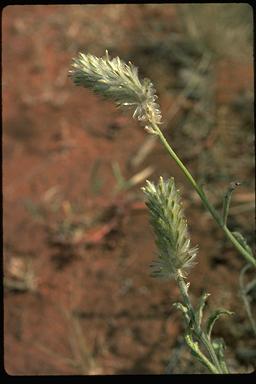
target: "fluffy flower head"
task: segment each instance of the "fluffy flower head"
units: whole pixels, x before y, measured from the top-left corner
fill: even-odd
[[[159,124],[161,121],[161,115],[158,104],[156,102],[157,97],[152,82],[146,78],[140,81],[137,68],[131,62],[127,65],[118,57],[111,59],[110,58],[107,50],[105,57],[100,58],[90,54],[79,53],[77,57],[73,59],[72,69],[68,72],[76,85],[92,89],[96,93],[108,99],[114,100],[121,107],[133,109],[133,116],[143,123],[149,132],[155,133],[151,126],[152,123]]]
[[[149,207],[150,219],[156,238],[156,243],[158,251],[158,259],[152,265],[152,271],[153,275],[164,278],[168,278],[173,277],[179,274],[186,276],[186,271],[192,267],[197,253],[197,247],[191,247],[190,242],[190,237],[188,231],[186,220],[184,216],[179,193],[175,186],[173,177],[165,182],[161,176],[157,186],[147,180],[147,185],[143,189],[147,199],[145,204]]]

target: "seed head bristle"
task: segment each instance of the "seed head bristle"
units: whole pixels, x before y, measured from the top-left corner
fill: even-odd
[[[142,122],[148,132],[155,134],[156,133],[152,127],[152,123],[157,124],[161,124],[161,114],[159,106],[156,102],[157,97],[152,82],[146,78],[141,81],[138,76],[138,69],[130,62],[126,64],[118,57],[111,59],[107,50],[104,58],[100,58],[90,54],[79,53],[77,57],[73,59],[72,68],[68,73],[76,85],[92,89],[96,93],[108,99],[114,100],[118,106],[126,108],[133,109],[133,117]]]

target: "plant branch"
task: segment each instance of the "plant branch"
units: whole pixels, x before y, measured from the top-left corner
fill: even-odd
[[[220,217],[218,213],[208,200],[204,192],[200,186],[196,182],[191,174],[183,163],[171,147],[160,129],[156,123],[152,123],[152,127],[158,137],[170,155],[182,171],[188,180],[196,191],[200,197],[204,206],[210,213],[220,228],[222,228],[227,238],[231,241],[234,246],[245,259],[256,268],[256,261],[254,257],[242,247],[242,246],[236,239],[227,227],[223,222],[222,218]]]
[[[250,303],[247,294],[248,296],[248,291],[245,286],[244,281],[244,276],[246,272],[250,267],[250,265],[248,264],[244,266],[240,273],[239,281],[240,285],[240,292],[247,314],[248,317],[253,331],[256,336],[256,324],[252,314]]]
[[[200,356],[207,367],[215,374],[223,374],[229,373],[228,369],[224,361],[220,362],[213,347],[210,339],[202,329],[195,315],[195,311],[190,300],[188,293],[188,287],[184,280],[184,278],[178,273],[176,277],[176,281],[180,291],[184,303],[188,310],[190,324],[187,324],[190,329],[193,329],[195,335],[199,341],[203,344],[209,355],[211,359],[211,361],[205,356],[200,352]]]

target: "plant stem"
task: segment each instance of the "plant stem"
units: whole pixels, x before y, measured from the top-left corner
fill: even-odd
[[[204,192],[200,186],[196,182],[191,174],[183,163],[171,147],[160,129],[156,123],[152,123],[152,127],[158,136],[170,155],[174,160],[198,194],[200,197],[204,206],[210,213],[220,228],[222,228],[227,238],[231,241],[234,246],[245,259],[256,268],[256,261],[254,257],[242,247],[242,246],[236,239],[224,223],[218,213],[208,200]]]
[[[248,317],[253,331],[256,336],[256,324],[254,319],[252,313],[249,300],[247,296],[248,292],[245,287],[244,284],[244,275],[246,272],[250,267],[251,266],[247,264],[243,268],[240,273],[239,284],[240,282],[240,291]]]
[[[203,332],[201,336],[201,340],[208,352],[211,357],[212,361],[215,363],[218,368],[219,372],[218,373],[224,374],[228,374],[229,372],[229,371],[224,361],[220,362],[219,361],[217,357],[214,349],[211,343],[211,342],[204,332]]]
[[[200,325],[197,321],[195,316],[195,312],[190,300],[188,293],[188,289],[183,277],[178,273],[176,277],[176,281],[178,285],[180,291],[185,305],[189,312],[189,316],[193,327],[189,327],[193,329],[196,336],[201,342],[204,346],[208,352],[212,362],[210,362],[203,354],[204,361],[208,367],[212,372],[216,374],[220,374],[229,373],[229,372],[225,364],[221,365],[213,347],[210,340],[202,329]]]

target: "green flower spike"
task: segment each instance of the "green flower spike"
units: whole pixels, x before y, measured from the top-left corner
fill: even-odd
[[[190,242],[190,238],[187,227],[187,222],[184,216],[179,193],[175,186],[173,177],[165,182],[161,176],[159,182],[156,186],[152,183],[148,181],[146,187],[142,188],[147,198],[146,205],[148,206],[150,214],[150,219],[156,238],[156,243],[159,255],[157,260],[152,265],[152,274],[159,277],[168,278],[177,277],[177,275],[185,277],[187,271],[195,264],[194,260],[197,254],[198,247],[191,247]]]

